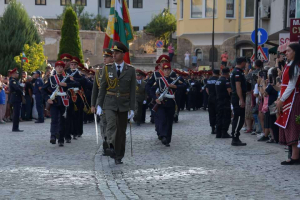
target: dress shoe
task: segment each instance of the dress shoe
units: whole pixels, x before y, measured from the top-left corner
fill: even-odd
[[[44,121],[35,121],[35,123],[44,123]]]
[[[281,162],[281,165],[295,165],[300,164],[300,159],[294,159],[290,158],[290,161],[285,161]]]
[[[168,143],[164,145],[167,147],[170,147],[170,144]]]
[[[140,126],[140,123],[135,124],[138,126]]]
[[[222,134],[218,132],[216,132],[216,138],[221,138],[222,136]]]
[[[157,139],[162,140],[162,137],[160,136],[157,137],[159,138]]]
[[[66,143],[71,143],[71,139],[66,139]]]
[[[234,146],[245,146],[248,144],[241,142],[242,141],[238,138],[233,138],[232,141],[231,145]]]
[[[81,135],[76,136],[79,138],[80,138],[83,136]]]
[[[116,165],[121,164],[123,164],[122,160],[120,159],[115,159],[115,163]]]
[[[51,137],[50,142],[52,144],[56,144],[56,138],[55,137]]]
[[[102,156],[110,156],[110,154],[106,151],[108,150],[103,150]]]
[[[116,156],[115,150],[112,148],[108,149],[107,148],[107,152],[111,158],[115,158]]]
[[[215,127],[211,127],[212,131],[211,134],[216,134],[215,129]]]
[[[161,143],[165,145],[168,144],[166,137],[163,137],[161,141],[163,142]]]
[[[227,133],[223,133],[221,138],[232,138],[232,136]]]
[[[77,140],[77,136],[73,136],[73,139],[76,140]]]
[[[17,130],[12,130],[12,132],[23,132],[23,130],[15,129]]]
[[[64,143],[59,143],[59,147],[63,147],[64,145]]]

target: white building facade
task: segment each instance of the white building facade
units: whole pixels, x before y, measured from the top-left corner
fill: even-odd
[[[63,11],[63,7],[71,2],[71,3],[85,6],[84,13],[85,11],[95,15],[99,14],[105,17],[109,16],[111,0],[16,0],[23,4],[30,17],[35,16],[41,16],[47,19],[56,19]],[[143,30],[146,25],[150,22],[153,16],[159,14],[165,9],[170,9],[171,13],[176,16],[176,12],[177,6],[176,4],[177,0],[127,0],[127,2],[131,19],[132,25],[135,31]],[[0,17],[2,16],[10,0],[0,0]]]

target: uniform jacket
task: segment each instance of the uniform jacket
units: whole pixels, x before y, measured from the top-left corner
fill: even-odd
[[[125,63],[122,71],[119,78],[117,75],[117,72],[115,63],[106,65],[103,69],[102,78],[101,80],[99,93],[97,101],[97,105],[98,105],[105,110],[110,110],[124,112],[131,110],[135,110],[135,106],[136,94],[135,95],[136,87],[136,75],[135,68],[130,65]],[[108,93],[113,93],[116,95],[106,94]],[[114,86],[111,89],[110,86]],[[121,96],[125,94],[127,96]]]
[[[101,78],[101,73],[100,71],[96,71],[95,76],[93,83],[92,95],[91,100],[91,106],[92,106],[96,107],[97,105],[96,106],[97,98],[99,93]]]
[[[19,81],[17,79],[13,78],[11,78],[9,82],[10,94],[11,94],[10,97],[10,101],[11,105],[13,103],[21,103],[22,101],[23,89],[20,85]]]
[[[136,102],[140,103],[147,99],[147,95],[145,87],[146,85],[146,81],[145,83],[142,79],[141,81],[141,85],[140,83],[139,85],[137,81],[136,90]]]
[[[41,95],[41,92],[39,88],[42,87],[43,87],[43,82],[41,78],[37,78],[36,80],[35,78],[34,88],[33,89],[33,93],[36,95]]]

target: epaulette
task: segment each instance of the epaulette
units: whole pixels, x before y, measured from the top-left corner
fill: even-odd
[[[111,66],[115,63],[109,63],[107,64],[105,65],[107,66]]]

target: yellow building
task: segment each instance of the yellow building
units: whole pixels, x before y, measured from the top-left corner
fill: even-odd
[[[229,61],[233,61],[238,56],[244,56],[251,57],[254,50],[250,37],[251,33],[254,29],[255,0],[215,0],[215,56],[215,66],[220,66],[221,60],[221,55],[226,50],[229,55]],[[198,59],[198,65],[210,65],[212,60],[212,49],[213,9],[213,0],[177,0],[177,61],[180,63],[184,63],[184,55],[188,50],[191,56],[197,55]]]

